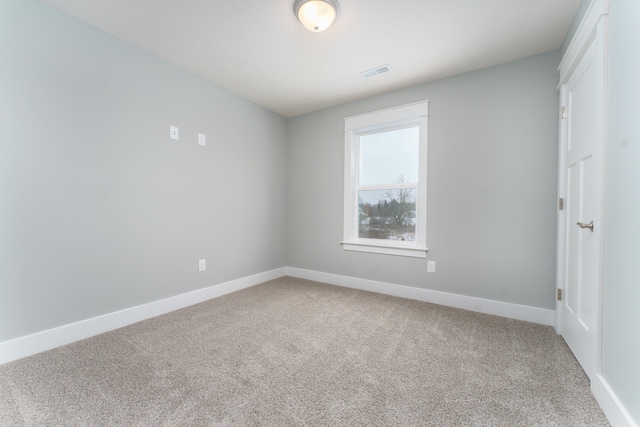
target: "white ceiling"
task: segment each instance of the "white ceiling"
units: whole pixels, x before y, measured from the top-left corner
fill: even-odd
[[[290,117],[382,93],[558,49],[580,4],[579,0],[340,0],[341,9],[337,21],[325,32],[313,33],[305,29],[293,14],[293,0],[41,0],[44,2],[286,117]],[[389,63],[393,72],[365,80],[359,72]]]

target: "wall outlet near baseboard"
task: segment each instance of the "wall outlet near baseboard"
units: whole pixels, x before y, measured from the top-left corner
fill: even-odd
[[[431,273],[435,273],[436,271],[436,262],[434,261],[427,261],[427,272]]]
[[[201,272],[205,271],[206,269],[206,259],[200,259],[199,262],[198,267],[198,271]]]
[[[179,128],[176,126],[170,126],[170,138],[173,139],[178,140],[179,138]]]

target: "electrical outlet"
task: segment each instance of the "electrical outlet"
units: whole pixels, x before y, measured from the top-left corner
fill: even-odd
[[[199,260],[198,271],[201,272],[202,272],[206,270],[206,259],[201,259]]]
[[[179,138],[179,128],[175,126],[170,126],[170,138],[173,139],[178,140]]]
[[[435,273],[436,271],[436,265],[435,261],[427,261],[427,272],[431,273]]]
[[[206,146],[206,138],[205,134],[198,133],[198,145],[202,146]]]

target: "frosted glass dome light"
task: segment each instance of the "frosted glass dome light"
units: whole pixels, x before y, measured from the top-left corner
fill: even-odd
[[[294,12],[300,22],[309,30],[315,32],[320,32],[326,30],[335,20],[338,14],[338,2],[335,0],[297,0],[294,4]]]

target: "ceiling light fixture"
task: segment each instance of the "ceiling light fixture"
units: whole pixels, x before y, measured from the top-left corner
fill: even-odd
[[[296,0],[294,4],[294,13],[300,22],[309,30],[315,32],[320,32],[326,30],[334,21],[337,18],[339,7],[337,0]]]

